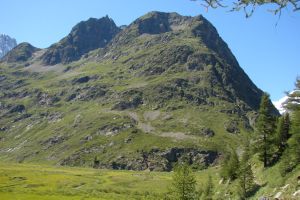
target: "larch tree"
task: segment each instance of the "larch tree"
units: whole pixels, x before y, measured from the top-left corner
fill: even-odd
[[[289,95],[289,98],[287,107],[291,114],[291,132],[290,130],[291,135],[290,139],[288,141],[288,149],[287,153],[289,158],[289,161],[291,166],[289,167],[293,168],[297,165],[300,164],[300,78],[297,78],[295,91]]]
[[[273,106],[268,94],[266,92],[262,97],[259,110],[259,115],[256,124],[256,133],[257,137],[256,146],[256,150],[261,160],[264,164],[264,167],[268,167],[271,163],[276,149],[274,141],[275,139],[274,135],[275,129],[275,119],[276,119],[273,115]]]
[[[181,164],[177,166],[176,165],[173,176],[173,180],[169,193],[170,199],[179,200],[192,200],[197,199],[196,180],[194,175],[190,167],[186,164]]]
[[[231,180],[235,180],[238,176],[239,162],[238,156],[235,150],[231,150],[231,152],[225,159],[221,170],[221,174],[222,178]]]
[[[246,147],[243,154],[240,162],[239,175],[238,179],[239,183],[239,194],[241,199],[243,200],[248,198],[255,187],[254,177],[251,165],[249,161],[250,157],[249,153],[249,149],[250,148]]]
[[[278,119],[276,135],[276,140],[278,148],[278,156],[281,156],[284,151],[285,150],[287,146],[287,142],[290,136],[290,120],[289,113],[285,113]]]

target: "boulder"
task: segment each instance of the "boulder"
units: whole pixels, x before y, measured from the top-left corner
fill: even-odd
[[[73,79],[72,83],[80,83],[78,84],[82,83],[85,83],[89,81],[90,79],[90,77],[88,76],[84,76],[79,78]]]
[[[20,104],[21,105],[16,105],[12,107],[9,111],[9,113],[17,113],[15,112],[20,113],[21,113],[25,111],[25,106]]]

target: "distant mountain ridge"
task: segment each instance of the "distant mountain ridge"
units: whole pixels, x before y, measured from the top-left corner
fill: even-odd
[[[17,45],[17,41],[13,38],[12,38],[9,36],[4,34],[0,34],[0,59],[4,56],[12,49]]]
[[[293,104],[294,102],[295,104],[297,103],[293,101],[290,97],[291,96],[295,93],[297,92],[299,93],[300,91],[294,90],[292,91],[287,93],[287,95],[276,101],[273,101],[273,103],[276,108],[280,113],[280,114],[284,114],[285,112],[289,112],[287,108],[288,104],[289,103]]]
[[[41,50],[37,48],[28,43],[24,42],[25,43],[21,43],[15,47],[5,55],[2,59],[2,61],[10,63],[19,62],[25,62],[29,60],[33,55],[33,53],[39,50]]]
[[[134,21],[127,26],[117,27],[109,17],[84,21],[74,26],[69,35],[46,49],[38,49],[27,43],[20,44],[9,53],[1,64],[0,84],[1,88],[0,99],[2,103],[0,107],[0,158],[9,161],[15,160],[19,162],[45,162],[53,164],[76,166],[91,166],[97,168],[130,169],[137,170],[171,171],[176,162],[188,159],[195,168],[204,168],[217,164],[222,154],[232,147],[239,147],[244,136],[252,134],[261,97],[263,93],[251,80],[241,67],[227,45],[219,35],[215,27],[201,15],[193,17],[183,16],[176,13],[150,12]],[[274,114],[278,113],[274,107]]]

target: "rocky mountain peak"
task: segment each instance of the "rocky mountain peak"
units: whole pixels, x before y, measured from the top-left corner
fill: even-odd
[[[17,45],[17,43],[15,39],[8,36],[9,35],[0,34],[0,59],[4,56],[12,49]]]
[[[191,18],[182,16],[176,13],[153,12],[152,12],[151,12],[136,20],[133,24],[138,26],[139,35],[140,34],[145,34],[143,33],[152,34],[158,34],[174,30],[177,27],[186,23]]]
[[[17,161],[45,160],[62,165],[102,167],[116,169],[152,170],[169,171],[175,162],[188,159],[193,161],[194,166],[207,167],[217,160],[225,144],[240,144],[241,138],[234,135],[242,136],[251,131],[256,118],[261,97],[263,93],[250,79],[240,66],[228,46],[222,39],[213,25],[202,16],[190,17],[173,13],[151,12],[139,18],[129,25],[118,28],[108,16],[98,19],[93,18],[79,23],[72,29],[69,35],[47,49],[35,53],[30,62],[18,63],[19,68],[12,70],[3,63],[3,72],[0,76],[1,102],[6,103],[0,106],[0,131],[10,133],[1,135],[4,145],[1,156]],[[15,48],[5,59],[11,61],[26,60],[35,50],[31,45],[24,43]],[[26,141],[22,149],[17,148],[13,151],[3,151],[14,146],[18,147],[22,141]],[[55,67],[47,67],[40,65],[41,60],[47,65],[61,64]],[[74,63],[64,64],[81,58],[80,64]],[[68,154],[62,153],[62,149],[68,149]],[[209,141],[209,145],[205,145],[204,141]],[[36,152],[31,151],[34,145]],[[23,68],[27,63],[31,66]]]
[[[7,53],[7,55],[3,57],[2,61],[11,63],[16,62],[25,62],[29,60],[32,56],[34,52],[38,51],[39,49],[35,47],[28,43],[24,42],[25,43],[21,43],[11,50],[11,51]]]
[[[120,30],[116,25],[113,20],[107,16],[99,19],[93,18],[88,19],[87,21],[83,21],[74,26],[68,36],[67,36],[57,43],[49,47],[42,57],[42,62],[47,65],[54,65],[60,63],[68,63],[79,59],[84,54],[92,50],[99,48],[105,47],[110,41]]]

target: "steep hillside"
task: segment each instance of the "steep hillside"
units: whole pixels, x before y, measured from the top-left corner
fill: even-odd
[[[241,68],[225,42],[220,37],[214,27],[202,16],[186,17],[173,13],[150,12],[122,29],[116,28],[112,20],[108,18],[93,19],[77,24],[67,37],[47,49],[38,51],[29,59],[31,63],[10,61],[1,63],[0,74],[0,153],[0,158],[5,161],[34,162],[74,166],[89,166],[100,168],[169,171],[177,161],[188,159],[194,168],[202,169],[218,163],[223,153],[232,147],[239,147],[244,137],[252,133],[252,129],[262,92],[253,83]],[[60,64],[56,66],[48,65]]]

